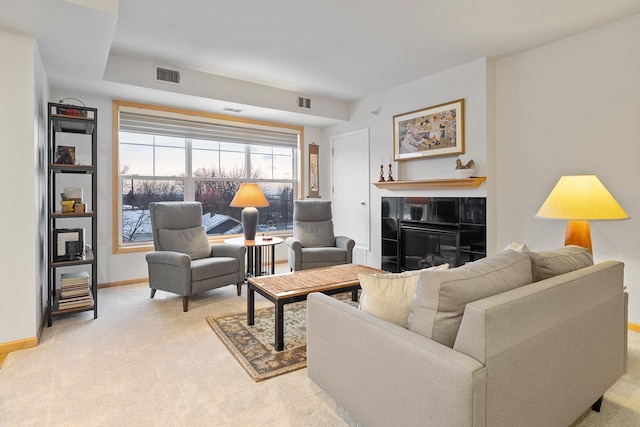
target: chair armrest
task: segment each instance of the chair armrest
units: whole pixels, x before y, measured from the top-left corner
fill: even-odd
[[[246,252],[246,247],[241,245],[227,244],[212,244],[211,247],[211,256],[216,257],[231,257],[239,259],[244,259]]]
[[[343,236],[336,236],[336,247],[346,250],[347,256],[346,263],[352,263],[352,255],[353,249],[355,245],[355,241],[349,237]]]
[[[302,269],[302,245],[299,239],[293,237],[289,237],[285,239],[285,243],[288,247],[288,262],[290,267],[293,271],[297,271]]]
[[[163,264],[183,268],[190,268],[191,258],[187,255],[182,253],[170,251],[154,251],[146,254],[145,258],[149,264]]]
[[[145,257],[148,265],[149,285],[151,289],[157,289],[178,294],[182,296],[187,296],[191,294],[191,258],[187,255],[182,253],[170,251],[156,251],[147,253]]]
[[[226,257],[235,258],[238,263],[238,282],[240,283],[244,280],[245,270],[245,261],[246,247],[242,245],[226,244],[215,244],[211,246],[211,257]]]
[[[290,248],[295,251],[299,251],[302,249],[302,245],[299,239],[298,239],[294,237],[289,237],[285,239],[285,244]]]

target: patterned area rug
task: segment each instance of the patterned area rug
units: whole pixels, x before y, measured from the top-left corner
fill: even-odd
[[[207,322],[250,376],[257,382],[306,367],[306,301],[284,305],[284,350],[279,352],[275,351],[274,314],[274,307],[255,310],[255,321],[253,326],[247,325],[247,312],[216,317],[207,317]],[[337,299],[355,306],[359,303],[351,301],[351,292],[340,294],[333,296]]]

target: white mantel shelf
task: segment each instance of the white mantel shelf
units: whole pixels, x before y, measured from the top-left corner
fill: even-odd
[[[372,184],[381,189],[397,190],[402,189],[444,189],[467,188],[475,188],[480,186],[482,182],[486,181],[486,177],[470,177],[472,178],[467,178],[455,179],[457,178],[445,179],[417,180],[406,181],[374,182]]]

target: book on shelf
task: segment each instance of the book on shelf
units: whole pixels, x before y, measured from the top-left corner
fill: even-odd
[[[61,290],[60,295],[61,300],[64,299],[73,298],[71,297],[87,296],[91,294],[90,288],[86,285],[84,288],[69,290],[64,290],[66,289]]]
[[[79,272],[61,273],[61,281],[62,285],[75,284],[89,283],[89,279],[90,277],[88,273],[84,271]]]
[[[93,297],[90,295],[86,296],[75,298],[60,299],[58,303],[58,307],[60,310],[90,306],[93,304]]]
[[[89,299],[92,297],[91,293],[87,293],[89,294],[83,295],[74,296],[63,298],[64,297],[59,298],[60,303],[61,302],[74,302],[76,301]]]
[[[59,304],[58,310],[64,310],[76,308],[89,307],[93,305],[93,300],[88,300],[90,301],[84,301],[72,303],[64,304]]]

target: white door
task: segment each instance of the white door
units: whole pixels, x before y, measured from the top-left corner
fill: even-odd
[[[349,236],[355,240],[357,249],[369,251],[370,220],[369,205],[370,176],[369,167],[369,129],[360,130],[330,137],[332,158],[331,165],[333,218],[334,222],[335,234]],[[354,262],[366,263],[357,255],[354,251]]]

